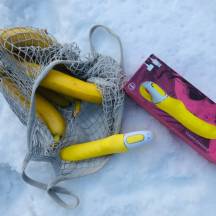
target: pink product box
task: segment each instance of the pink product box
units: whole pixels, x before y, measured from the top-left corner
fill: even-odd
[[[124,88],[126,92],[133,100],[147,111],[157,119],[174,133],[180,137],[194,149],[207,159],[212,162],[216,163],[216,139],[211,139],[205,138],[196,134],[187,128],[173,117],[166,112],[158,108],[155,103],[147,100],[141,95],[140,91],[140,87],[144,82],[149,81],[155,83],[165,91],[167,95],[179,100],[183,103],[187,110],[195,116],[204,121],[212,125],[216,125],[216,103],[215,103],[195,87],[176,72],[155,56],[152,54],[138,70],[135,74],[126,84]]]

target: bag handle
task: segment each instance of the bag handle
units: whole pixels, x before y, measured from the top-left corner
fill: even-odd
[[[23,180],[27,183],[33,186],[46,191],[53,200],[61,206],[65,208],[74,208],[78,206],[79,202],[79,198],[75,195],[64,188],[55,185],[55,182],[50,184],[43,183],[32,178],[27,175],[25,171],[28,165],[31,160],[32,156],[31,154],[27,154],[23,162],[22,175]],[[69,61],[65,61],[58,60],[54,61],[45,68],[39,75],[35,81],[35,82],[32,89],[31,102],[28,119],[27,128],[27,139],[28,147],[30,148],[32,141],[32,134],[34,122],[35,117],[36,119],[35,102],[35,94],[38,86],[43,79],[55,65],[56,65],[63,62],[66,63],[70,62]],[[73,202],[70,204],[68,204],[56,194],[62,194],[67,195],[73,197]]]
[[[31,156],[27,155],[23,163],[22,177],[25,182],[31,185],[47,192],[49,195],[56,203],[65,208],[76,208],[79,204],[79,199],[76,195],[62,187],[55,185],[61,180],[57,180],[48,185],[37,180],[32,179],[32,178],[27,175],[25,170],[26,170],[28,164],[29,164]],[[62,200],[58,194],[66,195],[71,196],[73,201],[70,204],[66,203],[63,199]]]
[[[120,52],[119,60],[119,64],[120,64],[122,68],[123,66],[123,47],[119,36],[114,33],[111,29],[103,25],[96,25],[92,26],[89,32],[89,38],[91,53],[94,55],[96,55],[97,52],[93,43],[92,37],[93,39],[93,34],[98,28],[102,28],[104,30],[117,40],[117,41],[119,45],[119,54]]]

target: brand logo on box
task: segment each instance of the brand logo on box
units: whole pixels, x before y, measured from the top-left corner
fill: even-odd
[[[128,84],[128,89],[132,91],[134,91],[136,88],[136,84],[133,82],[132,82]]]

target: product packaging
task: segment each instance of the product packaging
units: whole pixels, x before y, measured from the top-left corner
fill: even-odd
[[[208,160],[216,163],[216,103],[215,103],[195,87],[189,82],[154,55],[151,55],[126,84],[124,88],[126,92],[133,100],[147,111],[163,124],[174,133],[183,139],[188,144]],[[148,95],[145,98],[144,95]],[[152,96],[153,93],[154,99]]]

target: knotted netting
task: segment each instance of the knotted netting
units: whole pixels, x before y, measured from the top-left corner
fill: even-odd
[[[74,143],[81,143],[102,138],[119,132],[121,124],[122,114],[123,110],[124,96],[123,90],[124,74],[120,63],[108,56],[104,56],[97,53],[94,48],[91,39],[93,32],[99,27],[106,30],[119,40],[121,52],[122,53],[121,43],[118,37],[107,28],[103,26],[97,25],[90,30],[91,52],[87,57],[83,57],[77,43],[65,44],[61,44],[45,30],[22,27],[18,28],[4,29],[0,31],[0,63],[1,91],[11,108],[23,124],[27,126],[27,135],[28,151],[23,166],[23,179],[32,185],[47,191],[54,200],[65,207],[75,207],[78,203],[78,198],[74,195],[65,189],[56,185],[58,182],[75,177],[86,175],[95,172],[104,166],[110,156],[101,157],[77,162],[65,161],[60,159],[59,152],[63,147],[68,146]],[[35,102],[35,93],[40,87],[40,83],[47,75],[51,69],[55,69],[69,75],[88,82],[95,83],[102,94],[102,104],[96,104],[83,101],[79,101],[80,107],[79,111],[76,110],[77,101],[73,99],[67,107],[62,107],[57,104],[53,103],[53,105],[62,115],[66,123],[65,133],[57,144],[50,130],[47,126],[36,113]],[[51,163],[57,177],[50,182],[44,183],[35,180],[31,178],[26,174],[25,170],[29,161],[45,161]],[[70,205],[66,204],[57,194],[65,194],[74,196],[75,201]]]

